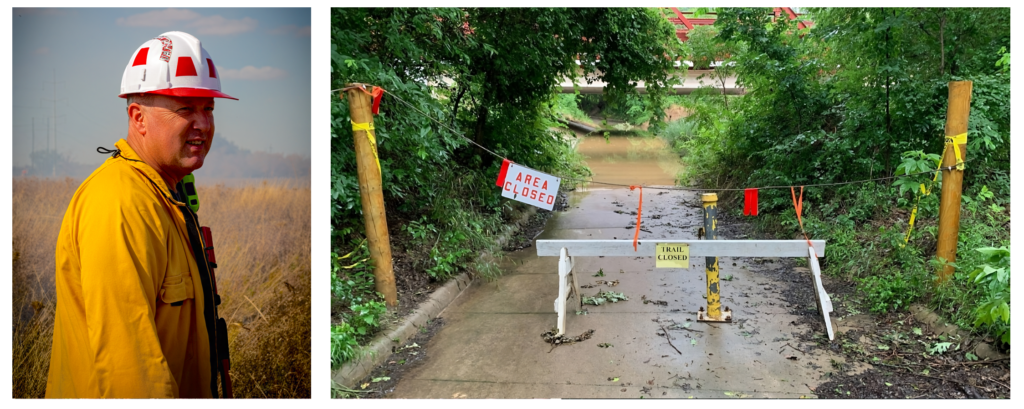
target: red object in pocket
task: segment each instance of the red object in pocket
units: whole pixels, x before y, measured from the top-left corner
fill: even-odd
[[[758,189],[754,188],[749,188],[745,190],[744,215],[752,216],[756,216],[758,212]]]

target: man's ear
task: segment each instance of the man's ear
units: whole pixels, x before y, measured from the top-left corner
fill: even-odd
[[[129,119],[129,126],[139,134],[144,136],[146,133],[146,117],[144,114],[144,109],[139,103],[132,103],[127,108]]]

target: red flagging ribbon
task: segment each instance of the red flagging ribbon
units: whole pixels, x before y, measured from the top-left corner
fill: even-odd
[[[637,220],[636,227],[633,244],[635,253],[637,251],[638,237],[640,231],[641,225],[642,201],[642,186],[637,186],[630,186],[631,191],[637,188],[641,189],[640,190],[640,197],[637,214]]]
[[[377,86],[373,86],[372,91],[368,92],[360,85],[355,87],[357,89],[371,96],[372,102],[371,110],[374,115],[377,115],[379,112],[379,107],[382,97],[382,96],[385,91],[383,88]]]
[[[801,186],[801,193],[798,201],[797,197],[796,199],[795,190],[791,185],[791,195],[792,195],[796,213],[801,230],[809,246],[813,248],[813,246],[806,233],[803,226],[802,221],[801,212],[802,214],[802,198],[804,186]]]
[[[758,210],[758,188],[749,188],[745,190],[744,215],[753,216],[757,216]]]
[[[372,110],[373,114],[376,115],[379,113],[379,108],[382,97],[384,91],[383,88],[374,86],[371,95],[373,97]]]

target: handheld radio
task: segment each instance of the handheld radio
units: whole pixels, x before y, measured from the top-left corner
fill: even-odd
[[[195,186],[195,177],[190,173],[183,178],[182,182],[186,196],[186,203],[193,212],[198,212],[200,205],[197,192]]]

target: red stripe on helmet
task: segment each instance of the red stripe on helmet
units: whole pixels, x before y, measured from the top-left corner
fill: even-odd
[[[192,61],[191,57],[185,56],[179,56],[175,76],[179,77],[184,76],[198,76],[194,65]]]
[[[206,60],[209,68],[209,77],[212,78],[217,78],[215,67],[211,59],[207,58]]]
[[[171,88],[143,92],[142,94],[150,94],[170,96],[181,97],[200,97],[223,98],[238,100],[238,98],[233,97],[218,90],[199,88]],[[122,94],[118,97],[125,98],[130,94]]]
[[[146,65],[147,60],[149,47],[145,47],[140,49],[133,61],[132,66]]]

